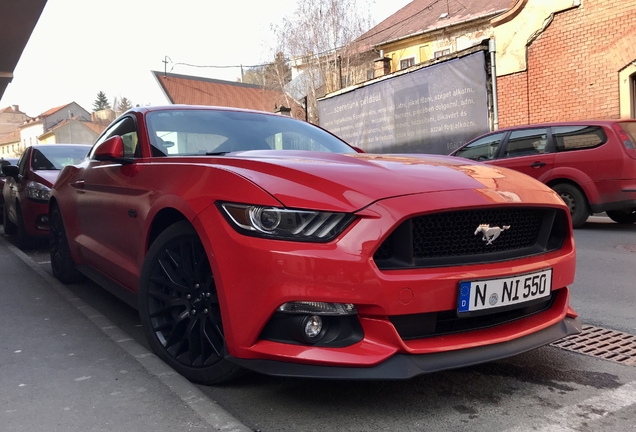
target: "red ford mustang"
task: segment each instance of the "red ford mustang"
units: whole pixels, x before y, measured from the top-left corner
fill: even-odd
[[[207,107],[138,107],[124,114],[105,130],[83,163],[63,169],[51,193],[50,208],[52,272],[63,282],[72,284],[86,275],[137,307],[150,345],[157,355],[190,380],[206,384],[230,380],[247,369],[273,375],[352,379],[403,379],[424,373],[475,364],[518,354],[581,331],[577,315],[569,306],[569,289],[575,273],[575,250],[568,208],[550,188],[520,173],[453,157],[362,154],[319,127],[276,114]]]

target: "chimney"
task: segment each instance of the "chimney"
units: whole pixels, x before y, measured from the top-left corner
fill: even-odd
[[[374,61],[374,78],[380,77],[391,73],[391,58],[383,56],[383,52],[380,52],[382,56]]]
[[[19,105],[12,105],[12,110],[15,112],[19,112]]]

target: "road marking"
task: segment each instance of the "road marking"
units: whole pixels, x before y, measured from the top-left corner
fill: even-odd
[[[6,247],[41,277],[66,300],[84,315],[115,343],[129,354],[151,375],[157,379],[194,411],[215,430],[227,432],[252,432],[252,430],[211,400],[193,384],[181,375],[177,373],[164,362],[137,342],[107,319],[77,297],[73,293],[26,254],[0,236],[0,244]]]
[[[606,391],[598,395],[580,402],[576,404],[561,408],[547,415],[540,419],[535,419],[532,425],[524,425],[510,429],[506,432],[573,432],[578,431],[585,426],[590,427],[590,422],[605,418],[619,410],[632,405],[636,403],[636,382],[630,382],[620,387],[612,390]]]

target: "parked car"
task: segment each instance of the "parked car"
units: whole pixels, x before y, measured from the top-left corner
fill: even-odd
[[[636,120],[600,120],[526,125],[501,129],[474,139],[452,153],[454,155],[520,171],[533,177],[553,188],[562,198],[570,209],[574,228],[582,226],[591,214],[605,212],[614,221],[623,224],[636,223]]]
[[[348,379],[405,379],[415,375],[489,361],[524,352],[581,331],[577,315],[569,306],[569,285],[574,281],[575,251],[568,207],[550,188],[519,173],[447,156],[394,156],[363,154],[319,127],[281,115],[214,107],[135,107],[111,124],[101,135],[83,163],[63,168],[50,197],[51,264],[54,275],[65,284],[82,280],[84,274],[138,308],[148,344],[159,357],[190,380],[208,384],[231,380],[246,369],[272,375]]]
[[[0,221],[3,222],[4,220],[4,200],[2,192],[6,179],[6,175],[2,171],[2,166],[12,165],[16,165],[19,158],[6,158],[2,157],[4,158],[0,158]]]
[[[28,147],[20,158],[17,165],[8,165],[1,168],[6,177],[6,182],[2,191],[4,203],[3,211],[4,223],[4,230],[6,234],[18,234],[19,247],[27,247],[35,237],[48,238],[49,231],[48,216],[48,206],[49,192],[52,185],[63,166],[74,163],[78,163],[86,157],[91,145],[69,144],[41,144]]]

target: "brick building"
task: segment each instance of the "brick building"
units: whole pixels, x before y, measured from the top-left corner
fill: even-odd
[[[497,80],[499,103],[499,126],[503,127],[520,124],[600,118],[636,118],[636,0],[588,0],[563,2],[557,1],[548,6],[552,9],[539,14],[533,6],[546,1],[529,0],[519,2],[504,15],[493,20],[498,48],[498,63],[504,66],[498,70]],[[542,20],[541,27],[532,34],[521,49],[525,58],[515,66],[511,66],[504,57],[514,51],[512,38],[507,36],[506,31],[517,30],[527,24],[530,11]],[[554,3],[565,3],[563,10],[556,10]]]

